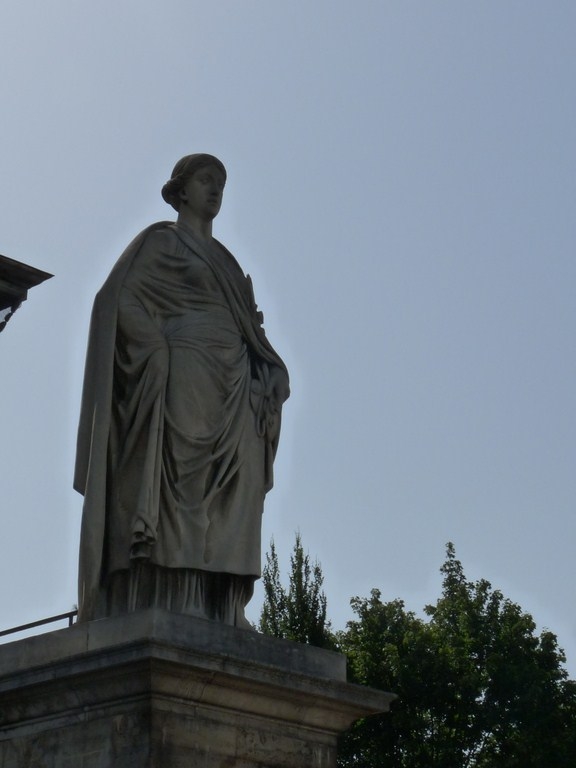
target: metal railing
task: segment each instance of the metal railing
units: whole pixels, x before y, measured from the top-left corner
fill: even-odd
[[[68,626],[72,626],[74,623],[74,619],[77,615],[78,611],[76,609],[72,611],[32,622],[8,629],[0,631],[0,637],[15,633],[39,626],[66,619],[68,619]]]

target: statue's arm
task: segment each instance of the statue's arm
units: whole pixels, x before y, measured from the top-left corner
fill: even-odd
[[[164,351],[167,355],[168,345],[162,327],[156,319],[157,312],[154,302],[154,288],[157,277],[155,265],[166,246],[168,238],[164,232],[154,231],[147,236],[125,279],[119,294],[118,311],[117,350],[135,363],[142,362],[157,351]]]

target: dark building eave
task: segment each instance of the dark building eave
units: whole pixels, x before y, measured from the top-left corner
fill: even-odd
[[[4,328],[8,320],[26,298],[28,290],[52,277],[51,274],[4,256],[0,254],[0,332]]]

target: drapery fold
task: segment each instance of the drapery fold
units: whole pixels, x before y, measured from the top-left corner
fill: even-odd
[[[91,324],[78,442],[75,486],[85,497],[81,538],[79,580],[81,621],[109,614],[107,593],[111,575],[130,569],[136,562],[161,569],[179,569],[256,578],[260,572],[260,521],[265,493],[272,485],[272,464],[278,440],[281,403],[272,402],[267,384],[271,369],[279,370],[288,382],[285,366],[266,339],[254,300],[251,283],[229,252],[215,240],[209,246],[197,240],[189,229],[163,221],[140,233],[120,258],[95,300]]]

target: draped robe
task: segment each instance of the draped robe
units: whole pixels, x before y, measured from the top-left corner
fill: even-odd
[[[288,380],[285,366],[266,339],[253,297],[251,282],[228,251],[216,241],[202,243],[183,225],[162,222],[145,230],[125,250],[95,300],[90,331],[78,441],[75,488],[85,495],[80,550],[79,587],[79,620],[94,619],[112,612],[110,587],[130,573],[139,573],[140,587],[148,591],[168,588],[168,606],[187,612],[203,601],[208,588],[204,581],[190,581],[190,574],[211,574],[256,579],[260,574],[260,533],[264,496],[272,485],[272,464],[279,436],[281,403],[273,401],[266,386],[273,368]],[[172,594],[183,590],[199,593],[190,598]],[[132,607],[144,605],[140,597]],[[234,616],[224,619],[236,624]]]

